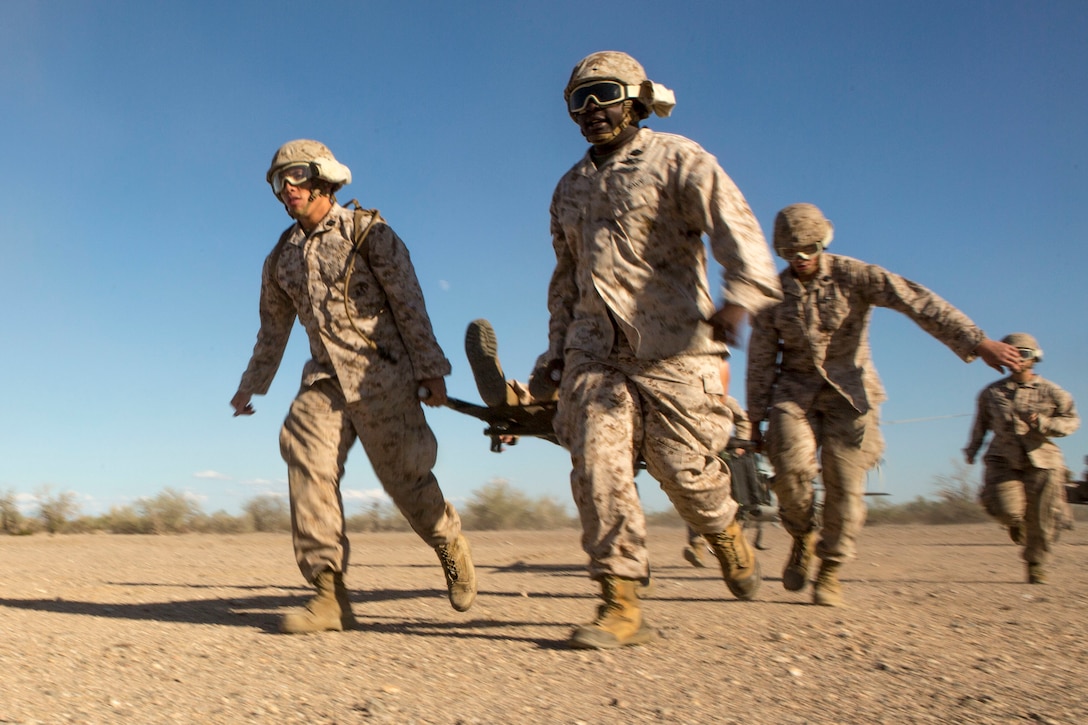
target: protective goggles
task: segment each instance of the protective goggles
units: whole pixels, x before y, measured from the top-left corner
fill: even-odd
[[[1017,349],[1022,360],[1027,361],[1033,360],[1041,357],[1041,351],[1031,348],[1024,348],[1022,347]]]
[[[571,114],[575,114],[583,112],[591,101],[602,108],[614,105],[630,98],[637,98],[639,94],[639,86],[628,86],[615,81],[606,80],[602,81],[594,81],[575,88],[570,94],[568,102],[568,109]]]
[[[313,179],[313,167],[309,164],[299,164],[285,167],[275,172],[272,177],[272,187],[275,194],[279,195],[283,189],[285,184],[289,184],[293,186],[298,186]]]
[[[811,259],[821,253],[823,249],[823,244],[819,243],[813,243],[795,247],[783,248],[776,250],[779,256],[783,259],[790,262],[797,260],[805,261]]]

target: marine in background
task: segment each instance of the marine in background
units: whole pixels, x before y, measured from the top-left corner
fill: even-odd
[[[755,439],[762,441],[775,472],[773,488],[778,500],[782,524],[794,540],[781,578],[786,591],[804,590],[814,555],[820,562],[813,590],[813,603],[838,607],[845,604],[840,577],[843,566],[857,555],[857,540],[867,515],[864,500],[866,472],[878,462],[885,447],[879,424],[879,407],[886,397],[870,355],[868,328],[873,307],[883,307],[902,312],[968,363],[980,356],[996,370],[1020,368],[1020,355],[1014,346],[989,339],[966,315],[928,289],[876,265],[825,252],[833,237],[833,226],[815,205],[804,203],[787,206],[776,215],[773,240],[776,253],[789,264],[780,274],[784,301],[760,312],[753,321],[747,360],[747,405]],[[813,483],[819,475],[825,488],[821,527],[817,523]],[[765,435],[759,428],[767,422]]]
[[[987,512],[1006,527],[1013,542],[1021,546],[1027,582],[1033,584],[1046,584],[1048,577],[1047,565],[1059,532],[1064,525],[1067,507],[1065,493],[1066,468],[1061,450],[1051,439],[1073,434],[1081,423],[1071,395],[1054,383],[1037,374],[1034,367],[1043,360],[1043,352],[1032,335],[1018,331],[1002,339],[1017,349],[1022,359],[1020,370],[985,387],[978,396],[976,413],[969,441],[963,452],[967,463],[973,465],[988,433],[993,435],[983,457],[984,473],[981,501]]]

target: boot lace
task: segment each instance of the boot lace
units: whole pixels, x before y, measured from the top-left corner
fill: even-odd
[[[721,532],[715,536],[715,548],[731,571],[743,568],[739,552],[736,546],[736,541],[735,537],[726,532]]]
[[[806,542],[795,538],[792,546],[789,564],[791,566],[799,566],[802,564],[805,557],[806,549]]]
[[[442,545],[436,547],[439,558],[447,577],[452,581],[458,580],[459,573],[456,561],[453,555],[451,554],[449,545]]]
[[[598,605],[596,623],[601,623],[607,620],[614,613],[618,614],[623,611],[623,606],[619,603],[618,590],[614,582],[609,579],[604,579],[602,582],[602,595],[604,602]]]

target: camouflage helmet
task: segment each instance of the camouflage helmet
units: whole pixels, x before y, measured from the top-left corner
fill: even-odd
[[[1022,357],[1026,360],[1034,360],[1041,363],[1043,356],[1043,350],[1039,347],[1035,338],[1030,334],[1021,332],[1017,332],[1006,335],[1002,340],[1002,342],[1010,345],[1024,351],[1031,351],[1030,356],[1025,356],[1022,352]]]
[[[833,238],[833,226],[817,206],[807,203],[799,203],[787,206],[778,212],[774,223],[773,242],[775,250],[781,257],[786,251],[815,244],[820,246],[820,252],[829,245]]]
[[[591,54],[577,63],[573,69],[564,91],[564,100],[569,102],[572,91],[578,87],[594,81],[611,80],[616,81],[629,88],[628,99],[640,101],[636,106],[636,112],[640,119],[648,117],[652,112],[661,117],[669,116],[675,104],[675,94],[664,86],[648,80],[645,70],[637,60],[625,52],[617,51],[600,51]]]
[[[331,184],[333,194],[346,184],[351,183],[351,173],[348,167],[338,162],[330,150],[323,144],[317,141],[306,139],[298,139],[283,144],[275,153],[266,175],[266,181],[271,184],[277,171],[290,166],[309,165],[314,177]]]
[[[627,85],[639,86],[648,79],[642,64],[628,54],[618,51],[600,51],[583,58],[573,69],[564,94],[565,98],[569,98],[570,93],[575,87],[594,80],[615,80]]]

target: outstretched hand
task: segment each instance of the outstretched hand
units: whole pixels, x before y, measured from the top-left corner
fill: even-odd
[[[419,381],[419,387],[420,399],[426,405],[430,407],[439,407],[444,405],[447,401],[447,394],[445,382],[443,377],[438,377]]]
[[[1011,372],[1018,372],[1021,367],[1021,357],[1017,348],[1004,342],[989,339],[985,339],[975,348],[974,353],[980,357],[991,367],[1000,372],[1005,372],[1005,367]]]
[[[553,399],[562,379],[564,368],[564,360],[560,358],[548,360],[542,355],[538,360],[529,378],[528,389],[531,399],[539,401]]]
[[[234,411],[234,416],[253,415],[255,410],[250,403],[251,398],[251,394],[239,391],[232,398],[230,404]]]
[[[708,321],[714,331],[714,339],[737,349],[743,348],[740,337],[740,333],[747,317],[747,311],[741,306],[727,303],[715,312]]]

